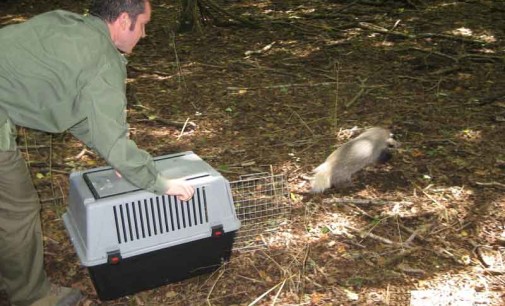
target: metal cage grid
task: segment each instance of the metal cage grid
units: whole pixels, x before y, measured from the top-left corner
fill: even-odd
[[[260,173],[240,177],[238,181],[230,182],[235,207],[237,216],[241,223],[241,227],[238,232],[234,245],[234,250],[246,251],[258,249],[266,246],[270,236],[275,234],[280,224],[284,222],[289,218],[291,211],[290,199],[286,181],[284,175],[274,175],[266,173]]]

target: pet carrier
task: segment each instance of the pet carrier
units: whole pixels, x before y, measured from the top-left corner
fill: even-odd
[[[63,216],[64,223],[81,262],[88,269],[99,298],[103,300],[113,299],[215,270],[230,257],[235,235],[240,226],[234,207],[229,182],[209,165],[191,151],[155,158],[156,167],[168,177],[183,177],[195,187],[195,196],[189,201],[183,202],[172,196],[165,195],[159,196],[133,186],[124,179],[118,178],[112,168],[104,167],[70,174],[69,202],[67,211]]]

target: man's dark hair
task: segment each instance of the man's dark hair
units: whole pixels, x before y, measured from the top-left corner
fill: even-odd
[[[90,14],[96,16],[109,23],[113,22],[118,18],[121,13],[126,12],[132,20],[130,30],[134,30],[138,15],[142,14],[145,10],[145,5],[148,0],[93,0],[89,12]]]

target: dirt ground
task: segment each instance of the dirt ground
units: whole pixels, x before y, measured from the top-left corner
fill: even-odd
[[[68,134],[52,136],[20,129],[20,145],[29,162],[41,197],[47,273],[55,283],[81,288],[87,295],[84,305],[503,305],[505,291],[505,8],[503,1],[468,0],[464,1],[345,1],[331,0],[279,1],[217,1],[227,12],[258,24],[257,28],[234,23],[216,26],[226,18],[208,19],[202,33],[174,33],[178,14],[177,1],[153,0],[153,20],[148,26],[148,35],[129,57],[129,120],[134,141],[155,156],[191,149],[232,181],[241,175],[259,172],[286,174],[292,208],[290,217],[282,222],[265,247],[247,252],[235,251],[230,261],[216,272],[108,302],[99,301],[86,268],[81,266],[65,231],[61,217],[65,210],[69,172],[103,165],[104,161],[89,151]],[[366,168],[355,176],[353,186],[316,195],[308,193],[310,172],[335,148],[353,136],[353,129],[380,126],[390,128],[401,145],[388,165]],[[83,14],[87,1],[55,0],[0,1],[0,25],[12,24],[51,9],[65,9]]]

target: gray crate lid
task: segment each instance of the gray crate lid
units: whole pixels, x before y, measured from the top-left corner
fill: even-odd
[[[179,154],[155,158],[155,164],[158,170],[160,170],[161,174],[170,177],[182,178],[190,176],[194,179],[200,171],[204,175],[217,175],[216,171],[195,154],[189,154],[187,152]],[[124,179],[119,178],[116,174],[114,169],[107,167],[85,172],[82,176],[96,200],[100,199],[123,194],[140,190],[140,189]]]

